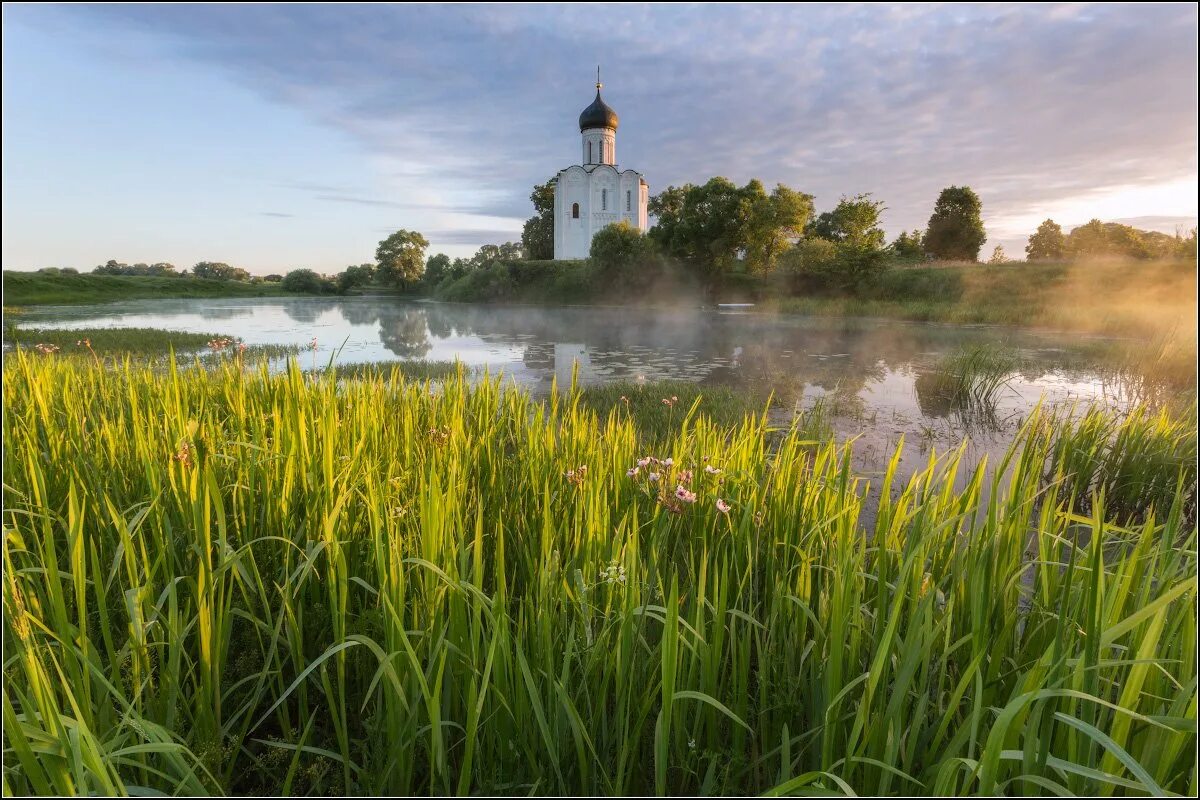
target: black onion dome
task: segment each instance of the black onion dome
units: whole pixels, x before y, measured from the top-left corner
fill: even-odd
[[[597,92],[595,99],[588,107],[584,109],[579,118],[579,125],[581,131],[591,128],[607,128],[615,130],[619,122],[617,113],[601,99],[599,88]]]

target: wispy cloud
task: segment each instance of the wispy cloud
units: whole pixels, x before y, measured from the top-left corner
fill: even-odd
[[[1196,8],[1185,4],[1067,4],[1047,5],[859,5],[615,6],[104,5],[71,7],[71,12],[98,23],[170,38],[176,57],[211,66],[269,102],[285,105],[351,137],[373,156],[382,193],[296,182],[325,201],[402,209],[417,207],[445,211],[446,243],[487,234],[493,242],[519,234],[520,220],[530,214],[529,189],[578,158],[577,113],[590,100],[594,64],[602,63],[606,98],[622,117],[617,153],[623,165],[643,171],[653,190],[714,175],[786,183],[817,195],[817,208],[828,208],[843,194],[871,191],[889,206],[885,221],[892,232],[923,225],[941,187],[969,183],[983,196],[987,218],[1016,221],[1108,186],[1139,186],[1196,178]],[[1129,210],[1147,217],[1195,213],[1193,208]]]

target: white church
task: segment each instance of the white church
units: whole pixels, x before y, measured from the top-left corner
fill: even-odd
[[[616,112],[601,100],[600,90],[602,86],[597,75],[596,98],[579,116],[579,125],[582,136],[582,164],[573,165],[558,172],[555,185],[554,226],[554,259],[584,259],[588,257],[592,238],[596,232],[609,225],[623,220],[645,232],[648,227],[648,186],[641,173],[631,169],[618,170],[616,156],[616,132],[619,120]]]

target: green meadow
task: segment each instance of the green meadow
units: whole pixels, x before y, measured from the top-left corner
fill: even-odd
[[[169,277],[79,274],[49,274],[4,270],[2,274],[5,306],[17,307],[29,305],[56,304],[85,304],[144,299],[179,298],[250,297],[275,296],[285,294],[276,283],[250,283],[179,276]]]
[[[587,392],[563,386],[542,401],[495,379],[437,370],[438,383],[383,369],[308,374],[230,359],[206,368],[101,362],[15,350],[4,368],[4,794],[570,794],[1193,795],[1196,791],[1196,410],[1039,410],[1026,420],[1002,463],[966,471],[962,449],[935,454],[904,483],[892,459],[875,503],[816,413],[776,428],[757,402],[704,387],[621,386]],[[985,376],[944,390],[966,404],[987,391],[988,365],[981,360],[946,370]]]

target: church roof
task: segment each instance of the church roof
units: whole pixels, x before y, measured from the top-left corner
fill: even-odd
[[[607,128],[615,130],[618,126],[619,121],[617,113],[603,101],[600,94],[600,88],[598,84],[595,100],[588,107],[584,109],[579,118],[579,125],[581,131],[591,128]]]

